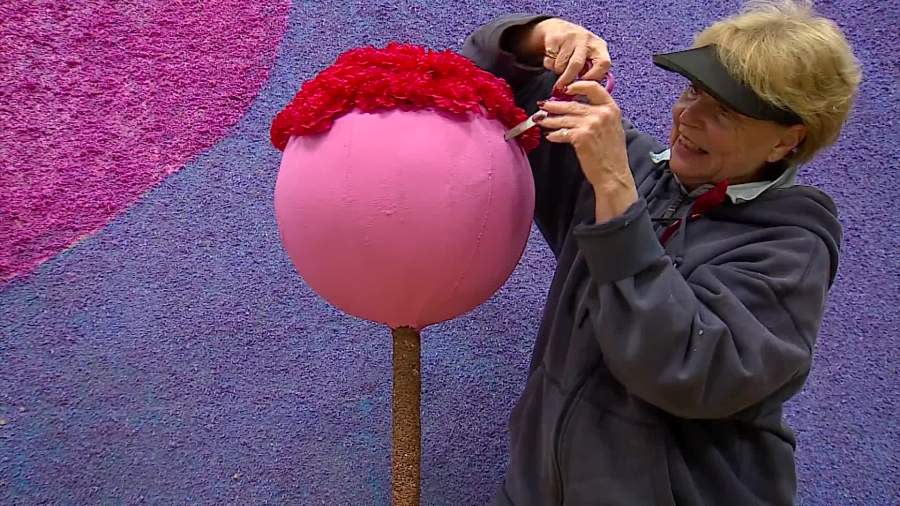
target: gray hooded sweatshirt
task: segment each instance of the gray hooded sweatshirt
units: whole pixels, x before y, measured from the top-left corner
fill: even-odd
[[[558,260],[525,387],[511,415],[509,465],[495,504],[523,506],[650,505],[789,505],[795,501],[794,436],[783,420],[782,405],[800,390],[808,374],[828,289],[835,275],[841,231],[832,201],[816,188],[792,185],[793,169],[772,181],[730,187],[725,202],[697,219],[684,220],[664,246],[658,237],[675,219],[687,217],[696,198],[709,188],[686,192],[669,170],[664,146],[625,122],[628,156],[641,199],[621,216],[600,225],[594,221],[594,195],[570,146],[545,142],[529,155],[537,192],[535,222]],[[462,52],[483,68],[509,82],[519,105],[533,114],[537,101],[548,98],[556,75],[519,62],[501,44],[505,31],[545,17],[509,16],[482,27],[469,37]]]

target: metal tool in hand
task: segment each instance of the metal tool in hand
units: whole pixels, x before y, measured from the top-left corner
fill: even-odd
[[[506,132],[503,139],[509,140],[514,138],[537,125],[532,115],[525,120]],[[552,96],[547,100],[568,101],[578,100],[578,96],[567,95],[561,90],[554,89]],[[611,71],[605,75],[605,87],[608,93],[612,93],[615,85],[615,80]],[[585,71],[590,68],[587,65]]]

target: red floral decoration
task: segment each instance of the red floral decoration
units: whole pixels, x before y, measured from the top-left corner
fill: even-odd
[[[338,117],[354,109],[365,112],[370,112],[394,109],[411,110],[434,109],[453,114],[462,115],[473,113],[496,119],[510,129],[527,118],[526,113],[514,103],[511,89],[506,82],[479,68],[467,58],[448,50],[436,51],[413,45],[392,43],[383,49],[366,47],[349,50],[338,57],[334,64],[303,85],[295,97],[273,120],[270,133],[272,145],[283,151],[291,136],[311,135],[328,131]],[[539,145],[539,129],[532,128],[516,138],[526,153]]]

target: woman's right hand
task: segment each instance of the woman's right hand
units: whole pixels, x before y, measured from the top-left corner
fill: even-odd
[[[543,66],[559,75],[554,87],[558,89],[563,89],[578,78],[587,63],[591,63],[590,69],[582,75],[580,79],[599,81],[609,72],[611,65],[607,44],[603,39],[582,26],[557,18],[549,18],[534,25],[531,35],[532,47],[542,47],[544,52]]]

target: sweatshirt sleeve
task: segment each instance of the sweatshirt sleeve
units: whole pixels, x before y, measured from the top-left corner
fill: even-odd
[[[539,147],[533,150],[528,156],[534,180],[536,193],[535,222],[554,254],[558,257],[563,244],[571,229],[579,196],[589,190],[574,150],[570,145],[550,143],[542,139]],[[472,60],[480,67],[505,80],[511,86],[517,105],[530,114],[537,112],[537,102],[550,97],[557,75],[541,67],[521,62],[503,46],[504,36],[507,30],[539,22],[554,16],[513,14],[499,18],[479,28],[468,37],[461,53]],[[637,183],[652,170],[654,164],[650,159],[650,153],[664,150],[662,145],[650,136],[641,132],[628,120],[623,120],[629,161]]]
[[[569,145],[549,143],[542,139],[540,145],[530,153],[528,157],[534,179],[536,193],[535,222],[554,254],[558,257],[563,243],[570,230],[579,193],[586,183],[574,151]],[[549,98],[557,76],[542,67],[519,61],[504,45],[504,37],[508,30],[539,22],[554,16],[515,14],[501,17],[477,29],[465,41],[462,53],[480,67],[507,81],[513,92],[516,104],[530,114],[537,112],[537,101]],[[638,133],[626,122],[627,140],[639,138]]]
[[[525,106],[519,99],[524,95],[537,93],[547,77],[554,78],[553,74],[542,67],[540,62],[527,63],[517,60],[514,54],[510,52],[508,47],[504,47],[505,36],[509,30],[540,22],[553,17],[546,15],[514,14],[500,17],[474,31],[466,40],[461,53],[481,68],[507,81],[513,90],[520,108]],[[549,94],[533,100],[546,99]],[[551,80],[547,89],[549,93],[553,80]]]
[[[535,222],[551,249],[557,257],[564,239],[570,230],[578,195],[584,181],[577,158],[571,146],[549,143],[542,138],[540,145],[529,153],[528,157],[534,180],[536,196],[535,209]],[[517,105],[530,114],[537,112],[537,101],[547,99],[551,94],[556,75],[542,67],[519,61],[503,44],[505,34],[511,29],[538,22],[553,16],[527,15],[511,15],[501,17],[479,28],[468,37],[461,53],[472,60],[480,67],[505,80],[511,86]]]
[[[623,215],[607,223],[578,225],[574,233],[597,288],[589,302],[589,317],[610,371],[629,391],[656,406],[682,418],[727,418],[762,401],[796,378],[806,375],[810,367],[813,345],[822,316],[829,279],[830,256],[822,239],[801,227],[781,226],[755,231],[753,236],[695,269],[686,280],[661,250],[642,199]]]

